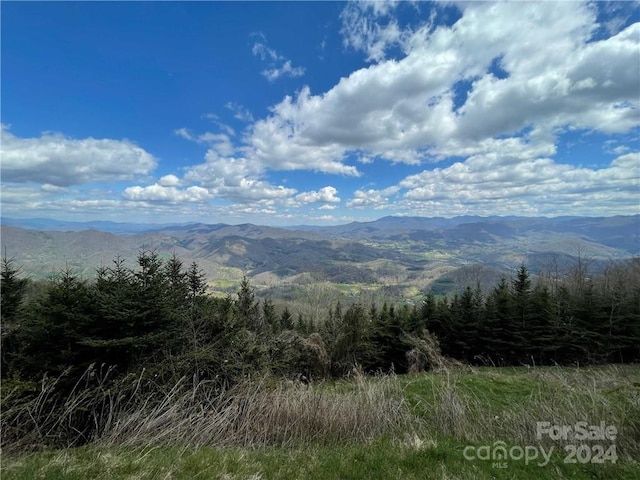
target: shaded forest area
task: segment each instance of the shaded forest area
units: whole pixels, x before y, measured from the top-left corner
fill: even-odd
[[[525,265],[520,266],[514,279],[502,281],[488,292],[469,288],[450,298],[428,294],[421,305],[328,305],[325,321],[315,323],[298,314],[295,319],[287,305],[277,307],[271,299],[258,300],[245,277],[236,295],[218,298],[206,294],[206,278],[195,263],[186,268],[177,256],[163,261],[153,250],[139,253],[136,268],[128,268],[122,259],[115,259],[111,267],[100,267],[93,281],[80,280],[71,270],[63,271],[35,293],[10,259],[2,260],[2,377],[35,380],[45,375],[82,373],[90,364],[114,366],[121,375],[143,367],[168,380],[194,374],[199,378],[231,383],[252,372],[265,371],[288,377],[312,378],[347,375],[356,365],[367,372],[423,370],[432,367],[438,348],[444,356],[467,363],[494,365],[561,365],[634,362],[640,359],[640,258],[613,264],[601,275],[591,278],[579,264],[571,273],[533,282]]]

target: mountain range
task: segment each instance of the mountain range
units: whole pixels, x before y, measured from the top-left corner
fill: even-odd
[[[155,249],[163,258],[175,253],[187,264],[195,260],[208,277],[212,290],[222,292],[232,290],[243,275],[247,275],[259,290],[279,294],[289,286],[323,281],[344,287],[376,288],[387,294],[414,297],[430,289],[440,293],[476,283],[489,286],[502,276],[507,276],[524,262],[533,274],[543,275],[552,269],[566,271],[579,260],[593,271],[601,270],[608,263],[640,255],[640,215],[605,217],[456,217],[452,218],[386,217],[370,222],[355,222],[343,225],[322,227],[301,225],[283,228],[248,224],[236,225],[195,223],[162,225],[106,222],[63,222],[47,219],[28,219],[2,218],[0,243],[6,255],[22,267],[24,273],[35,279],[47,277],[68,266],[87,278],[92,278],[97,266],[108,265],[117,257],[124,258],[131,267],[140,250]]]

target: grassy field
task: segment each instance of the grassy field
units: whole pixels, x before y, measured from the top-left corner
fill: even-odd
[[[176,397],[136,424],[140,411],[121,420],[128,428],[112,429],[86,447],[34,453],[3,453],[2,458],[2,479],[188,479],[538,479],[640,479],[640,366],[605,366],[584,368],[479,368],[459,367],[440,372],[416,375],[355,378],[306,386],[265,380],[236,392],[234,401],[242,406],[242,415],[232,406],[211,416],[187,415]],[[537,422],[573,427],[579,422],[616,427],[616,439],[586,441],[537,437]],[[499,445],[507,446],[507,459],[482,456]],[[615,447],[616,459],[599,456],[597,446]],[[534,448],[538,454],[541,448],[551,456],[532,459]],[[573,444],[581,450],[577,457],[569,454]],[[517,455],[529,446],[529,460]]]

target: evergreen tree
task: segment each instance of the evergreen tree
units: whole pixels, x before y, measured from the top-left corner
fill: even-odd
[[[75,375],[83,372],[94,360],[94,352],[80,343],[84,332],[91,323],[91,308],[93,301],[91,293],[85,282],[79,279],[71,269],[67,268],[52,279],[44,297],[27,310],[16,338],[17,350],[10,362],[9,369],[19,373],[26,378],[39,379],[46,373],[52,376],[58,376],[70,368]]]
[[[453,300],[451,306],[452,315],[450,328],[453,341],[449,342],[454,346],[453,352],[455,357],[470,362],[475,362],[475,356],[480,353],[479,346],[477,341],[482,313],[481,312],[481,298],[478,298],[472,289],[468,286],[459,298],[456,294]]]
[[[102,267],[98,269],[94,290],[93,319],[92,324],[86,331],[82,343],[94,349],[97,361],[112,366],[118,366],[122,371],[126,371],[133,360],[136,342],[134,324],[138,307],[133,272],[125,266],[125,261],[118,256],[113,262],[113,267]]]
[[[553,299],[547,286],[539,282],[531,292],[531,311],[528,327],[531,347],[530,354],[534,362],[538,364],[551,364],[554,357],[554,352],[558,348],[555,336],[556,334],[554,327],[557,323],[554,317]]]
[[[255,294],[246,276],[242,279],[235,303],[236,310],[235,308],[236,325],[240,328],[247,328],[253,331],[261,331],[263,324],[263,319],[260,312],[259,305],[255,298]]]
[[[188,273],[183,271],[183,263],[174,252],[170,258],[163,264],[163,273],[168,284],[167,286],[172,300],[176,306],[183,305],[189,296],[189,292]]]
[[[483,345],[485,351],[480,354],[486,358],[489,363],[499,365],[511,364],[516,354],[516,342],[514,337],[512,317],[512,299],[509,288],[504,276],[499,283],[490,293],[485,302],[485,312],[484,319],[478,333],[479,337],[479,342]]]
[[[516,356],[511,360],[521,363],[529,364],[533,350],[531,330],[529,323],[532,319],[531,288],[531,282],[529,273],[526,266],[523,263],[518,269],[516,277],[512,282],[512,294],[511,330],[513,334],[513,349]]]
[[[344,314],[339,344],[339,357],[344,366],[349,368],[357,364],[362,364],[368,357],[370,351],[368,318],[365,310],[360,303],[355,303],[348,308]]]
[[[606,349],[608,361],[613,362],[640,362],[640,257],[623,263],[611,265],[605,273],[602,287],[603,293],[601,298],[603,305],[603,326],[606,337]]]
[[[9,357],[15,353],[15,336],[18,329],[22,313],[22,303],[25,296],[28,282],[27,279],[21,278],[21,273],[20,268],[14,266],[13,259],[8,259],[5,252],[0,264],[0,321],[1,325],[0,332],[0,371],[4,377],[7,373],[7,364]]]
[[[20,307],[26,291],[28,280],[21,277],[21,269],[15,266],[13,259],[9,259],[6,254],[1,258],[0,270],[0,312],[2,319],[3,328],[7,328],[10,324],[18,319]]]
[[[405,335],[401,320],[396,313],[396,310],[385,302],[376,317],[372,319],[371,334],[370,340],[372,353],[368,364],[368,368],[373,370],[392,371],[403,373],[406,371],[407,363],[406,353],[409,349],[404,339]]]
[[[282,330],[292,330],[294,327],[293,321],[293,317],[288,307],[285,306],[285,307],[280,317],[280,321],[279,322]]]
[[[124,266],[124,261],[118,258],[114,262],[113,267],[99,269],[95,289],[95,311],[90,327],[86,331],[81,343],[94,349],[99,352],[98,359],[110,365],[117,365],[124,372],[134,365],[145,362],[160,362],[171,352],[178,352],[187,341],[185,325],[187,311],[185,277],[181,271],[181,263],[175,256],[166,267],[155,251],[141,251],[137,257],[138,270],[132,271]]]
[[[280,322],[280,318],[276,314],[275,309],[275,305],[271,299],[268,298],[263,300],[262,305],[262,312],[265,325],[269,327],[272,332],[279,332],[281,329]]]
[[[435,296],[432,292],[428,292],[426,297],[421,306],[420,312],[422,325],[428,328],[432,321],[435,315],[436,309],[436,300]]]

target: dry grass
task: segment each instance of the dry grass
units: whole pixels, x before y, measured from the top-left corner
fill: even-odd
[[[167,394],[165,398],[151,409],[144,407],[123,413],[99,438],[100,443],[123,445],[176,443],[192,445],[241,446],[255,446],[321,443],[337,441],[366,441],[381,435],[406,429],[411,423],[411,416],[398,386],[391,378],[360,382],[356,391],[339,392],[322,385],[306,385],[289,382],[274,382],[262,378],[244,382],[216,397],[209,395],[206,384],[198,385],[197,390],[180,393],[178,387]]]
[[[119,388],[101,389],[99,385],[84,389],[81,381],[64,399],[51,400],[56,396],[57,380],[44,380],[37,398],[22,402],[14,402],[8,411],[3,412],[3,448],[10,450],[31,450],[47,446],[63,447],[90,442],[105,446],[157,445],[163,444],[258,447],[270,445],[301,445],[330,443],[337,441],[362,442],[387,434],[405,432],[417,423],[410,412],[399,384],[394,377],[358,378],[345,392],[324,383],[307,385],[294,382],[277,381],[269,377],[252,378],[223,391],[214,383],[201,382],[191,387],[185,378],[167,391],[145,387],[145,379],[141,375],[135,381],[121,384]],[[96,378],[95,371],[88,371],[83,378],[85,382]]]
[[[20,398],[19,391],[2,392],[2,448],[9,453],[93,443],[102,447],[172,445],[230,447],[301,446],[367,442],[380,437],[432,439],[449,438],[462,444],[502,440],[511,444],[526,445],[551,442],[536,438],[536,422],[546,421],[556,425],[572,425],[585,421],[590,425],[615,425],[619,432],[616,442],[620,458],[640,458],[640,372],[634,367],[607,366],[587,369],[553,368],[516,369],[444,369],[438,373],[401,377],[364,377],[356,371],[355,378],[335,383],[304,384],[265,377],[250,378],[228,389],[206,382],[193,383],[185,379],[164,390],[141,375],[115,384],[107,383],[109,373],[90,369],[67,395],[58,393],[60,379],[44,379],[36,396]]]
[[[211,383],[182,380],[166,391],[142,376],[109,387],[98,372],[88,373],[67,396],[55,395],[60,384],[54,379],[44,381],[38,396],[20,403],[15,395],[10,410],[3,410],[3,445],[15,449],[2,457],[3,478],[22,480],[34,478],[68,479],[159,478],[272,478],[283,479],[388,478],[479,479],[512,478],[536,480],[612,478],[639,479],[640,437],[640,371],[637,366],[611,366],[583,369],[562,368],[506,369],[447,367],[436,373],[401,376],[364,377],[355,368],[351,379],[308,385],[277,380],[272,377],[257,377],[223,390]],[[602,465],[565,464],[562,453],[554,456],[545,468],[511,460],[507,470],[495,469],[491,462],[467,461],[462,454],[464,446],[502,441],[509,445],[537,445],[535,426],[541,420],[568,426],[578,421],[616,425],[620,432],[617,441],[619,462]],[[90,420],[94,427],[86,448],[55,449],[24,455],[29,445],[60,445],[62,439],[72,439],[80,420]]]

